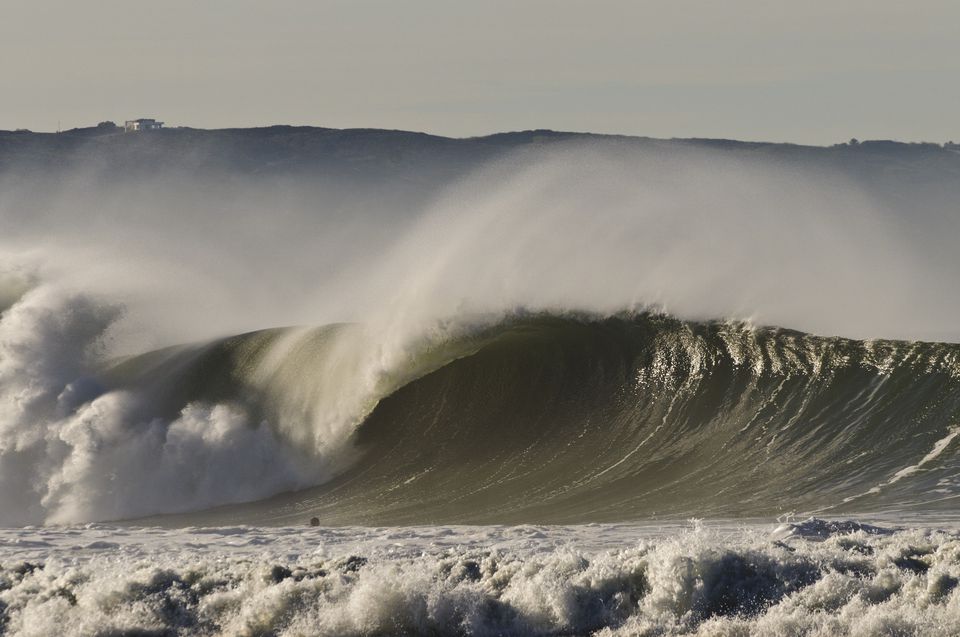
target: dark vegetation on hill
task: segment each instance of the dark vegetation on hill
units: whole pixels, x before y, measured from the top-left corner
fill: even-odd
[[[262,179],[271,181],[294,180],[301,183],[353,185],[379,189],[413,204],[432,191],[496,159],[576,143],[601,145],[606,152],[639,151],[673,157],[708,152],[715,159],[752,159],[851,179],[900,208],[922,195],[926,205],[955,206],[960,198],[960,145],[885,141],[852,142],[824,147],[714,139],[660,139],[537,130],[502,133],[482,137],[451,138],[406,131],[370,129],[340,129],[288,126],[207,130],[176,128],[129,133],[107,121],[97,126],[56,133],[35,133],[28,131],[0,131],[0,185],[37,180],[48,185],[84,176],[101,184],[149,179],[157,175],[184,175],[226,183]]]

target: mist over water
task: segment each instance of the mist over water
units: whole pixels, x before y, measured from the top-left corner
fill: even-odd
[[[945,237],[958,235],[960,220],[915,196],[908,207],[822,166],[756,161],[705,149],[662,154],[595,142],[519,152],[454,179],[425,176],[419,187],[395,191],[374,182],[313,183],[309,179],[193,173],[168,167],[154,174],[113,177],[94,167],[51,184],[39,179],[6,179],[0,189],[5,310],[0,321],[0,524],[118,519],[254,500],[327,481],[353,461],[352,435],[382,400],[415,379],[474,351],[470,335],[526,312],[599,317],[652,310],[690,321],[731,320],[859,339],[887,338],[957,341],[960,300],[952,289],[960,262]],[[156,398],[195,360],[225,355],[234,390],[163,402]],[[193,346],[164,354],[169,363],[141,362],[131,379],[105,373],[125,356],[188,342]],[[307,326],[225,346],[222,337],[283,326]],[[327,333],[314,328],[342,321],[355,326]]]
[[[596,143],[522,152],[487,165],[451,183],[428,175],[418,196],[393,195],[374,183],[314,184],[307,179],[184,174],[172,170],[115,179],[93,171],[53,185],[28,181],[3,184],[0,200],[5,229],[2,241],[8,267],[30,265],[51,279],[120,304],[147,341],[172,343],[281,325],[370,320],[372,314],[421,314],[426,318],[527,307],[605,311],[653,306],[690,318],[743,318],[817,333],[852,337],[954,340],[959,336],[952,317],[958,309],[945,273],[956,273],[960,266],[944,244],[960,222],[941,207],[932,212],[917,195],[903,207],[825,167],[756,161],[705,149],[679,154],[634,150]]]

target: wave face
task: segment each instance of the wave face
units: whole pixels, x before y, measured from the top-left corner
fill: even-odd
[[[349,466],[323,485],[261,501],[166,520],[175,523],[298,523],[315,514],[327,524],[576,523],[698,516],[715,517],[767,516],[790,512],[930,512],[951,510],[958,492],[957,426],[960,421],[960,345],[850,340],[728,323],[680,321],[666,316],[644,315],[604,318],[539,315],[515,317],[429,349],[395,386],[356,427],[342,453],[350,456]],[[220,362],[216,370],[203,362],[204,376],[243,378],[241,357]],[[293,366],[299,383],[310,384],[301,340]],[[266,337],[260,333],[239,338],[247,346]]]
[[[162,524],[298,524],[315,515],[328,524],[583,523],[704,516],[713,518],[767,516],[791,512],[826,514],[949,514],[960,494],[960,345],[896,341],[858,341],[734,323],[685,321],[654,313],[611,316],[527,313],[457,322],[391,348],[388,336],[354,324],[267,330],[156,351],[104,364],[100,350],[118,310],[43,286],[23,293],[0,316],[0,520],[7,525],[146,518]]]

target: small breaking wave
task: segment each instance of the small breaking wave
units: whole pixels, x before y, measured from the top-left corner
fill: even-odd
[[[919,530],[884,530],[851,521],[809,520],[797,528],[818,529],[812,542],[804,532],[777,539],[761,526],[731,530],[697,526],[651,537],[647,528],[626,526],[345,529],[154,529],[68,528],[17,532],[22,541],[41,533],[53,547],[10,546],[11,530],[0,535],[7,548],[0,573],[0,620],[5,634],[83,634],[93,624],[104,634],[361,635],[566,635],[895,634],[952,635],[960,622],[960,568],[955,558],[958,538],[954,533]]]

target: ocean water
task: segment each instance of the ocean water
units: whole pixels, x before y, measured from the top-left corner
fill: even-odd
[[[426,210],[369,209],[357,183],[336,196],[291,178],[274,183],[149,174],[141,184],[66,179],[60,203],[21,184],[0,183],[0,256],[0,633],[18,635],[960,635],[960,352],[955,285],[960,269],[953,240],[960,229],[947,187],[913,189],[908,207],[882,198],[911,167],[909,156],[879,161],[885,189],[874,192],[824,172],[710,155],[640,156],[614,146],[568,149],[556,156],[524,156],[447,190]]]
[[[716,635],[955,634],[960,626],[960,522],[954,518],[957,482],[958,345],[898,341],[856,341],[728,322],[691,322],[649,313],[605,317],[522,313],[422,341],[408,368],[380,376],[361,397],[340,394],[328,404],[331,357],[338,375],[364,358],[365,331],[353,325],[268,330],[116,359],[60,386],[35,374],[66,367],[21,365],[5,377],[7,414],[32,420],[5,453],[7,507],[0,513],[10,526],[0,531],[0,621],[6,634],[309,635]],[[0,325],[21,330],[33,320],[47,328],[35,343],[55,353],[57,329],[71,334],[62,345],[69,355],[84,347],[70,328],[103,310],[72,297],[53,316],[37,310],[51,299],[29,291],[5,313]],[[287,429],[338,409],[357,409],[357,423],[346,437],[333,428]],[[4,345],[7,364],[32,353],[22,331]],[[37,435],[38,414],[44,416],[45,435]],[[121,518],[122,526],[94,522]]]

